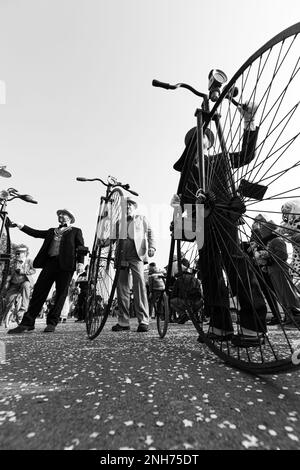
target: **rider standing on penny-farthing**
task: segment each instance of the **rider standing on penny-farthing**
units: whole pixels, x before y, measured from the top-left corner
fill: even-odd
[[[231,340],[234,345],[242,347],[259,346],[263,341],[263,335],[266,331],[266,318],[267,308],[256,277],[247,260],[238,240],[238,225],[243,214],[246,210],[244,203],[232,190],[232,174],[236,168],[240,168],[253,160],[255,156],[255,151],[259,128],[255,126],[254,117],[256,107],[253,102],[238,107],[244,121],[244,130],[241,151],[232,153],[227,156],[222,153],[208,155],[208,149],[214,145],[214,135],[210,129],[205,129],[203,137],[204,163],[207,190],[205,197],[204,242],[203,246],[199,251],[199,273],[202,283],[206,312],[210,317],[209,338],[215,340]],[[182,171],[186,158],[192,151],[195,156],[187,191],[179,196],[175,194],[171,202],[172,207],[180,203],[183,208],[185,204],[195,204],[195,195],[198,191],[197,182],[199,178],[197,151],[197,134],[195,126],[187,132],[185,139],[185,149],[181,157],[174,165],[175,170]],[[233,336],[233,327],[229,307],[229,293],[224,280],[223,269],[225,270],[230,287],[232,296],[237,296],[240,306],[240,333]]]

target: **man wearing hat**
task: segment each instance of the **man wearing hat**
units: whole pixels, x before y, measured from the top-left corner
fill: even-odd
[[[69,286],[74,272],[76,268],[76,263],[82,265],[83,270],[84,254],[84,243],[81,229],[71,226],[75,221],[73,214],[66,209],[59,209],[57,213],[59,225],[57,228],[51,228],[47,230],[37,230],[19,223],[14,224],[22,231],[28,235],[37,238],[43,238],[44,242],[33,263],[33,267],[42,269],[35,285],[29,307],[22,320],[21,324],[16,328],[9,330],[7,334],[19,334],[34,330],[35,320],[39,314],[47,298],[53,283],[55,283],[56,293],[55,302],[47,316],[47,325],[44,331],[47,333],[54,332],[60,316],[68,291]]]
[[[29,251],[27,245],[21,244],[15,248],[15,255],[10,267],[8,279],[8,285],[5,297],[6,297],[6,306],[4,315],[9,311],[17,295],[20,294],[22,299],[20,308],[18,314],[19,319],[22,319],[24,313],[28,308],[31,290],[35,281],[33,277],[36,271],[33,265],[32,260],[28,258]]]
[[[254,271],[249,271],[245,258],[236,240],[238,235],[237,228],[239,221],[246,209],[242,199],[236,194],[231,185],[232,174],[236,169],[248,164],[254,159],[259,128],[254,124],[254,115],[257,108],[254,103],[248,103],[238,108],[244,120],[244,132],[242,138],[241,151],[226,154],[214,152],[214,136],[210,129],[205,129],[203,137],[203,146],[206,183],[210,191],[206,196],[204,216],[204,245],[199,248],[199,273],[201,278],[206,312],[210,319],[210,326],[209,335],[212,340],[220,341],[232,339],[233,345],[241,347],[260,346],[260,338],[266,331],[266,318],[267,308],[256,278]],[[197,203],[196,193],[201,187],[199,180],[199,162],[197,158],[197,134],[195,126],[186,135],[184,152],[172,168],[178,171],[183,171],[188,157],[193,158],[190,180],[188,182],[188,190],[181,195],[174,195],[171,202],[172,206]],[[240,308],[240,320],[241,334],[233,337],[233,327],[229,307],[229,293],[223,275],[223,269],[225,269],[231,290],[231,294],[238,297]]]
[[[140,332],[147,332],[149,328],[149,309],[144,274],[144,264],[148,263],[148,257],[154,256],[155,250],[155,243],[152,229],[146,218],[142,215],[135,213],[137,206],[137,202],[129,197],[127,199],[127,216],[122,220],[121,224],[125,223],[125,232],[123,225],[116,231],[122,233],[122,239],[118,240],[117,252],[119,261],[121,266],[117,287],[118,308],[118,323],[111,328],[114,332],[130,330],[130,270],[132,275],[132,284],[135,311],[139,325],[137,331]],[[117,240],[119,235],[117,232]]]

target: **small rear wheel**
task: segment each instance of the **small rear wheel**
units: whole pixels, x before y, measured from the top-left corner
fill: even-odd
[[[169,300],[168,296],[166,292],[162,292],[155,306],[157,323],[157,329],[160,337],[163,338],[166,334],[168,328],[169,320]]]

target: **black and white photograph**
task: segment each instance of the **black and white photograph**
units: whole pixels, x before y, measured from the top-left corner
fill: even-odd
[[[201,0],[0,0],[0,451],[21,461],[46,450],[50,462],[86,463],[137,468],[146,465],[201,465],[208,451],[283,451],[300,450],[300,6],[299,0],[231,0],[208,2]]]

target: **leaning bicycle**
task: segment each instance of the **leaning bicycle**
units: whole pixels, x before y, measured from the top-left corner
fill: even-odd
[[[300,34],[300,22],[282,32],[269,41],[247,60],[228,83],[225,72],[218,70],[210,71],[208,93],[202,93],[183,83],[172,85],[154,80],[153,85],[168,89],[186,88],[202,99],[201,108],[196,110],[197,126],[188,136],[177,193],[183,202],[191,205],[192,219],[195,220],[195,206],[202,206],[204,245],[196,238],[197,230],[192,230],[193,236],[174,236],[174,229],[172,234],[165,295],[169,294],[169,286],[175,253],[177,257],[178,272],[182,271],[182,258],[188,259],[190,269],[195,269],[202,281],[206,313],[212,320],[211,307],[219,310],[219,334],[210,334],[212,323],[208,326],[198,323],[190,310],[190,316],[202,342],[226,363],[253,373],[274,373],[298,368],[300,364],[300,323],[297,319],[298,308],[292,309],[287,300],[288,293],[296,299],[299,294],[295,287],[295,279],[300,276],[296,264],[291,264],[281,244],[282,252],[275,252],[272,241],[280,229],[280,239],[285,241],[293,255],[299,254],[300,213],[295,202],[300,198],[300,105]],[[258,330],[257,338],[249,339],[249,345],[232,341],[232,333],[237,337],[246,315],[250,322],[249,331]],[[245,136],[243,112],[250,109],[252,124],[255,118],[255,125],[251,130],[256,133],[255,139]],[[264,325],[265,305],[277,320],[266,331]],[[259,246],[259,251],[264,253],[267,268],[258,262],[253,242]],[[224,305],[224,293],[233,299],[236,313],[229,316],[230,304]],[[255,238],[255,226],[259,216],[265,237]],[[204,139],[212,134],[214,139],[204,153]],[[285,224],[286,232],[282,231],[282,207]],[[274,282],[270,284],[265,274],[266,270]],[[282,281],[275,283],[275,270],[278,278]]]
[[[103,329],[107,319],[112,310],[119,273],[120,265],[119,261],[122,248],[122,238],[120,235],[120,228],[124,216],[126,216],[124,190],[138,197],[136,192],[131,190],[129,184],[123,184],[113,177],[109,176],[106,184],[101,178],[94,178],[90,179],[82,177],[77,177],[77,181],[100,181],[106,188],[105,196],[101,197],[95,235],[92,250],[90,254],[90,258],[88,280],[88,291],[85,303],[85,309],[86,327],[88,336],[91,340],[97,337]]]

